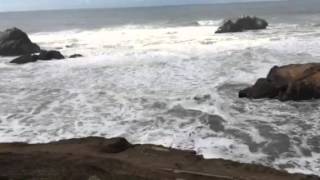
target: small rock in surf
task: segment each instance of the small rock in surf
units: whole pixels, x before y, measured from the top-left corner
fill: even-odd
[[[268,25],[268,22],[265,20],[260,18],[247,16],[245,17],[241,17],[234,21],[232,20],[227,20],[222,24],[224,25],[220,26],[216,32],[217,33],[225,33],[238,32],[242,32],[248,30],[253,30],[266,29]]]

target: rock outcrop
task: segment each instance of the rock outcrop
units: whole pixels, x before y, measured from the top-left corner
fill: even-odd
[[[28,63],[35,62],[38,60],[38,55],[34,55],[30,54],[28,55],[24,55],[14,59],[15,60],[10,61],[10,63],[17,64],[24,64]]]
[[[38,60],[48,60],[59,59],[57,60],[61,59],[65,59],[65,58],[59,51],[51,50],[52,51],[41,50],[41,51],[38,57]]]
[[[40,51],[40,47],[36,44],[32,42],[31,41],[25,32],[17,28],[11,28],[13,29],[8,29],[3,32],[0,32],[0,56],[14,56],[25,55],[38,52]]]
[[[253,30],[266,29],[268,25],[268,23],[266,20],[255,17],[245,16],[247,17],[241,17],[234,21],[232,20],[227,20],[222,24],[224,25],[220,26],[216,32],[217,33],[225,33],[238,32],[242,32],[248,30]]]
[[[17,58],[11,61],[10,62],[10,63],[17,64],[24,64],[38,61],[40,60],[45,61],[54,60],[58,60],[65,59],[65,57],[58,51],[49,51],[41,50],[40,54],[34,54],[24,55]]]
[[[266,98],[273,98],[278,99],[283,101],[290,100],[305,100],[316,99],[320,98],[320,63],[310,63],[308,64],[296,64],[288,65],[280,67],[276,66],[272,68],[266,78],[261,78],[252,86],[240,91],[238,96],[241,98],[251,98],[255,99]]]
[[[52,50],[48,51],[44,50],[41,50],[39,54],[32,54],[24,55],[14,59],[15,60],[10,61],[10,63],[17,64],[24,64],[34,62],[41,60],[41,61],[58,60],[65,59],[65,56],[63,55],[58,51]],[[68,58],[72,59],[77,58],[84,57],[80,54],[75,54],[68,57]]]
[[[80,54],[72,54],[74,55],[70,55],[69,58],[79,58],[84,56]]]
[[[152,145],[132,145],[122,138],[107,139],[95,137],[66,140],[45,144],[39,144],[31,145],[23,143],[0,144],[0,180],[7,180],[82,180],[175,180],[179,179],[190,180],[273,180],[319,180],[319,177],[299,174],[293,174],[258,165],[243,164],[235,162],[219,159],[213,160],[206,160],[196,154],[192,151],[184,151]]]

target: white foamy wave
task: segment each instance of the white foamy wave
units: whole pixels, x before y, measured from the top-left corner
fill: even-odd
[[[32,34],[31,38],[38,43],[44,48],[50,49],[57,49],[68,55],[76,53],[81,53],[87,56],[101,55],[110,53],[115,54],[130,53],[135,54],[140,52],[153,51],[177,52],[177,51],[194,53],[192,52],[198,49],[200,53],[221,53],[225,51],[242,50],[249,48],[260,46],[269,49],[281,52],[301,54],[306,53],[319,56],[319,51],[315,48],[319,46],[320,39],[317,35],[320,31],[317,29],[307,31],[302,28],[297,28],[296,25],[292,26],[279,24],[271,27],[267,30],[256,32],[250,32],[231,34],[214,34],[216,28],[211,26],[190,27],[163,27],[141,26],[127,26],[112,28],[106,28],[95,30],[82,31],[78,30],[56,32],[54,33],[40,33]]]
[[[293,63],[316,62],[320,60],[320,44],[319,29],[307,29],[303,27],[276,25],[266,30],[231,34],[214,34],[215,26],[198,26],[168,27],[128,26],[90,30],[78,30],[31,34],[31,39],[46,49],[59,49],[65,56],[77,53],[83,54],[85,58],[46,62],[40,62],[19,66],[7,64],[10,59],[0,58],[0,98],[0,142],[16,141],[45,142],[66,138],[90,136],[100,136],[107,137],[124,136],[134,143],[152,143],[185,149],[192,149],[208,158],[224,158],[246,162],[253,162],[297,172],[301,172],[319,174],[320,162],[317,145],[319,133],[319,109],[318,102],[285,103],[276,101],[262,100],[251,101],[237,98],[237,91],[265,75],[272,66]],[[193,97],[211,95],[206,99],[198,101]]]
[[[217,26],[222,25],[220,24],[224,21],[222,20],[199,20],[201,21],[197,21],[197,24],[200,26]]]

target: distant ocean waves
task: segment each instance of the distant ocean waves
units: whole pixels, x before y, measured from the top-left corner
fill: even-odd
[[[222,22],[225,20],[221,19],[213,20],[207,19],[209,20],[202,20],[192,21],[185,23],[181,23],[181,22],[178,24],[175,25],[182,26],[217,26],[217,27],[222,24]]]
[[[0,92],[1,101],[0,108],[0,142],[20,141],[31,142],[45,142],[76,137],[94,136],[113,137],[118,136],[125,137],[133,143],[159,144],[177,148],[194,150],[208,158],[222,158],[236,160],[243,162],[253,162],[297,172],[319,174],[320,163],[320,154],[318,149],[319,129],[318,121],[320,114],[319,102],[284,102],[265,100],[251,101],[237,98],[238,90],[253,82],[258,78],[266,75],[272,66],[296,63],[320,62],[320,28],[290,23],[272,23],[268,30],[226,34],[214,34],[221,20],[201,20],[188,25],[172,26],[168,25],[156,26],[130,24],[116,27],[108,27],[89,30],[79,29],[29,34],[31,39],[45,49],[56,49],[66,56],[79,53],[86,57],[75,60],[68,60],[40,62],[19,66],[8,64],[10,59],[0,58],[0,74],[2,78]]]

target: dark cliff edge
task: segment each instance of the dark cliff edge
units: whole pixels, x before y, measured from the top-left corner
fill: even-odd
[[[259,165],[244,164],[225,160],[217,159],[206,160],[191,151],[185,151],[167,148],[161,146],[149,145],[132,145],[122,138],[107,139],[95,137],[90,137],[86,138],[65,140],[46,144],[37,144],[31,145],[23,143],[18,143],[0,144],[0,180],[316,180],[320,177],[297,174],[292,174]]]

